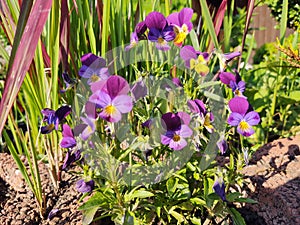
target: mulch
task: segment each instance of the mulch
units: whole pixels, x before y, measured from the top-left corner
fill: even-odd
[[[300,225],[300,152],[299,148],[300,144],[300,136],[292,138],[280,139],[272,142],[259,149],[253,156],[248,166],[244,168],[243,172],[246,178],[246,184],[244,188],[246,196],[258,201],[258,204],[246,204],[241,208],[238,209],[244,217],[247,225]],[[76,191],[75,184],[79,177],[73,173],[62,172],[62,182],[61,180],[59,191],[55,193],[49,177],[46,165],[42,163],[39,166],[41,173],[42,186],[45,193],[47,209],[45,218],[41,219],[39,215],[38,208],[33,195],[26,185],[14,161],[10,155],[6,153],[0,153],[0,224],[3,225],[61,225],[65,224],[76,225],[82,224],[82,213],[76,209],[80,206],[79,200],[82,195]],[[47,216],[52,209],[58,209],[58,212],[54,215],[52,219],[47,219]],[[76,171],[76,166],[70,169]]]

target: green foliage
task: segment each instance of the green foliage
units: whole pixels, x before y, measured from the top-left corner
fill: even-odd
[[[288,21],[287,26],[290,28],[296,29],[299,27],[300,23],[300,14],[299,16],[300,8],[300,4],[298,0],[289,0],[288,3]],[[273,15],[278,22],[280,22],[281,21],[282,11],[283,0],[265,0],[265,2],[271,10],[272,15]]]

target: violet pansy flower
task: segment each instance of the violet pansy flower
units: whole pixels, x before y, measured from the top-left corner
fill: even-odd
[[[148,36],[148,40],[152,42],[156,42],[156,45],[157,49],[161,50],[166,51],[170,49],[170,47],[167,43],[175,39],[175,33],[173,29],[173,26],[168,25],[167,21],[163,14],[160,13],[155,11],[148,14],[145,20],[146,26],[148,27],[149,31]]]
[[[226,198],[225,189],[225,185],[223,181],[216,180],[213,186],[214,193],[215,192],[222,200],[223,201],[227,201]]]
[[[181,47],[183,42],[185,39],[188,33],[192,30],[193,26],[192,22],[191,21],[193,14],[193,10],[190,8],[184,8],[179,12],[175,12],[169,15],[167,18],[168,23],[174,27],[174,31],[176,35],[175,39],[174,40],[174,44]]]
[[[106,63],[105,59],[101,57],[99,57],[91,53],[90,53],[83,55],[81,58],[82,66],[79,71],[79,75],[84,78],[88,79],[87,83],[90,84],[96,82],[100,80],[106,80],[110,75],[107,67],[105,67]]]
[[[250,136],[254,134],[254,130],[251,126],[257,125],[260,121],[260,117],[258,113],[254,111],[249,111],[248,113],[249,107],[249,105],[248,100],[242,97],[236,97],[232,99],[228,102],[231,113],[227,121],[229,125],[233,126],[237,126],[237,129],[238,133],[246,137]]]
[[[69,150],[66,155],[62,168],[62,170],[67,170],[65,169],[73,163],[77,161],[81,158],[81,150],[78,149],[73,152],[72,150]]]
[[[199,74],[203,76],[205,76],[209,71],[209,67],[207,66],[207,62],[209,58],[209,54],[206,52],[204,52],[196,51],[192,46],[188,45],[183,47],[182,48],[180,51],[180,56],[185,62],[185,66],[190,69],[193,70],[194,70]]]
[[[62,75],[63,80],[66,86],[66,88],[59,91],[62,93],[64,93],[73,87],[77,82],[77,80],[70,77],[68,73],[67,72],[63,72]]]
[[[133,106],[132,99],[131,97],[127,95],[129,91],[129,86],[126,80],[119,76],[111,76],[107,81],[105,86],[101,89],[92,94],[89,100],[90,102],[95,103],[98,107],[102,109],[99,115],[101,118],[109,122],[117,122],[121,120],[121,114],[130,112]]]
[[[139,40],[147,39],[146,38],[144,34],[147,28],[147,27],[144,21],[140,22],[136,25],[134,32],[131,33],[130,43],[129,45],[125,47],[125,51],[127,51],[136,46],[137,45]]]
[[[48,123],[48,125],[44,126],[41,127],[41,133],[43,134],[47,134],[53,131],[54,130],[58,130],[58,126],[67,115],[70,114],[71,110],[72,109],[68,106],[63,106],[61,107],[55,111],[51,109],[47,108],[46,108],[41,111],[44,116],[42,120]]]
[[[236,75],[231,74],[233,73],[227,72],[220,72],[219,77],[221,82],[229,86],[232,90],[235,95],[238,96],[246,98],[243,94],[243,91],[244,93],[246,87],[246,83],[243,81],[242,81],[240,76],[238,72],[236,71],[235,70]]]
[[[207,111],[205,105],[201,100],[197,99],[193,100],[189,100],[188,102],[188,105],[192,113],[198,114],[200,116],[200,120],[202,124],[207,130],[208,132],[212,133],[214,128],[213,127],[212,122],[214,121],[214,117],[212,113]]]
[[[74,135],[71,129],[68,124],[63,124],[63,129],[62,134],[63,138],[60,144],[61,147],[64,148],[72,148],[76,146],[77,144],[76,139],[75,141]]]
[[[170,113],[163,114],[162,117],[162,124],[166,131],[162,136],[161,134],[161,143],[164,145],[168,145],[171,149],[176,150],[180,150],[184,148],[187,144],[187,141],[184,139],[192,136],[193,132],[189,127],[190,117],[187,113],[182,112],[174,113],[168,112]]]
[[[94,180],[91,180],[86,182],[82,179],[78,181],[77,180],[76,187],[77,191],[83,193],[91,192],[93,190],[94,186],[95,185]]]

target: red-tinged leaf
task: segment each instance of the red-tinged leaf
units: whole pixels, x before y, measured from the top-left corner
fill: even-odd
[[[70,24],[70,20],[68,6],[68,0],[62,0],[61,3],[61,13],[60,32],[60,55],[63,68],[64,71],[68,71],[68,64],[69,46],[69,42]]]
[[[49,55],[43,42],[41,44],[42,53],[44,61],[45,67],[46,68],[50,68],[51,66],[50,56]]]
[[[14,102],[22,83],[27,72],[33,59],[38,42],[44,26],[49,14],[52,4],[52,0],[36,0],[33,6],[27,21],[26,26],[16,53],[15,58],[9,71],[7,77],[0,105],[0,134],[1,134],[6,122],[8,114]]]
[[[15,33],[16,27],[16,25],[12,17],[6,0],[0,0],[0,20],[1,26],[2,26],[5,33],[8,38],[9,43],[12,44],[13,42],[13,38]]]
[[[220,6],[221,7],[219,7],[214,19],[214,26],[216,35],[218,36],[224,17],[227,6],[227,0],[223,0]],[[208,50],[209,53],[213,48],[214,47],[211,39]]]
[[[247,14],[246,19],[244,31],[242,39],[242,50],[244,49],[245,41],[251,19],[253,12],[255,4],[255,0],[248,0],[247,10]],[[239,67],[241,63],[242,57],[239,58],[238,67],[238,71],[239,69]]]

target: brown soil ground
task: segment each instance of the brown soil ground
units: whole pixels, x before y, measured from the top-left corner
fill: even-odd
[[[239,210],[245,218],[247,225],[300,225],[300,219],[300,136],[287,139],[279,139],[264,146],[255,153],[250,161],[249,166],[245,167],[243,172],[246,177],[245,195],[259,202],[258,204],[247,204]],[[30,190],[26,186],[23,179],[12,158],[9,154],[4,153],[0,153],[0,225],[62,225],[64,224],[77,225],[81,224],[82,216],[81,212],[77,210],[81,194],[76,191],[75,184],[79,177],[71,173],[62,172],[62,180],[58,193],[54,193],[54,189],[51,184],[46,166],[42,164],[39,165],[41,172],[42,185],[46,195],[46,200],[47,210],[45,218],[41,219],[37,210],[37,205]],[[47,219],[47,214],[53,209],[58,209],[58,212],[51,220]],[[70,170],[76,170],[75,166]],[[108,224],[99,222],[97,224]]]

